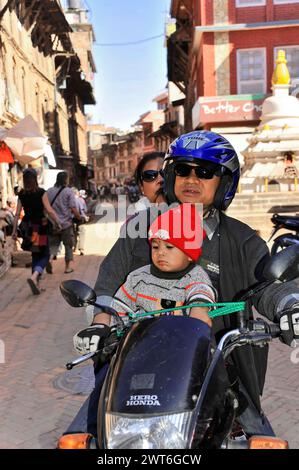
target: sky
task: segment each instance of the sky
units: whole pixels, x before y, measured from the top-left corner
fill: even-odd
[[[133,42],[164,34],[165,28],[165,21],[170,9],[170,0],[81,0],[90,11],[90,21],[93,25],[95,31],[96,39],[93,49],[94,58],[97,69],[94,82],[95,97],[97,102],[96,106],[86,106],[86,112],[92,115],[92,122],[103,124],[126,130],[139,119],[140,115],[152,109],[156,109],[156,103],[151,100],[165,89],[167,82],[166,49],[164,45],[164,36],[143,43],[124,46],[101,46],[95,44],[108,44]]]

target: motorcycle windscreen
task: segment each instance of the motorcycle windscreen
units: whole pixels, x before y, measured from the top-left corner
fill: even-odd
[[[209,359],[212,333],[208,325],[198,319],[176,316],[169,316],[150,319],[145,319],[135,324],[128,333],[114,363],[115,365],[109,377],[107,411],[112,413],[139,414],[178,413],[192,410],[196,402],[203,380]]]

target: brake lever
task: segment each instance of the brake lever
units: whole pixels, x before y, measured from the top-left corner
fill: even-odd
[[[85,355],[75,359],[71,362],[67,363],[65,367],[66,367],[67,370],[72,370],[73,368],[74,367],[92,358],[98,354],[102,350],[97,350],[97,351],[89,353]]]

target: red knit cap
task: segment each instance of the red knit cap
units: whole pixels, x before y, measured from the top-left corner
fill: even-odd
[[[168,242],[181,250],[195,262],[200,257],[202,250],[201,248],[203,239],[206,235],[205,231],[203,230],[201,218],[194,204],[188,203],[184,203],[160,215],[151,225],[148,234],[148,239],[151,244],[153,239],[159,239]]]

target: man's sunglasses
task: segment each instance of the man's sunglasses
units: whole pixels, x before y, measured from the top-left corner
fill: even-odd
[[[147,182],[152,182],[156,180],[159,175],[163,177],[163,171],[161,170],[145,170],[145,171],[141,173],[141,180]]]
[[[185,163],[177,163],[174,167],[174,172],[176,176],[184,177],[188,177],[191,173],[193,169],[194,170],[196,177],[202,179],[212,179],[214,175],[215,176],[221,176],[222,174],[222,170],[221,166],[216,165],[212,167],[192,166],[189,165]]]

